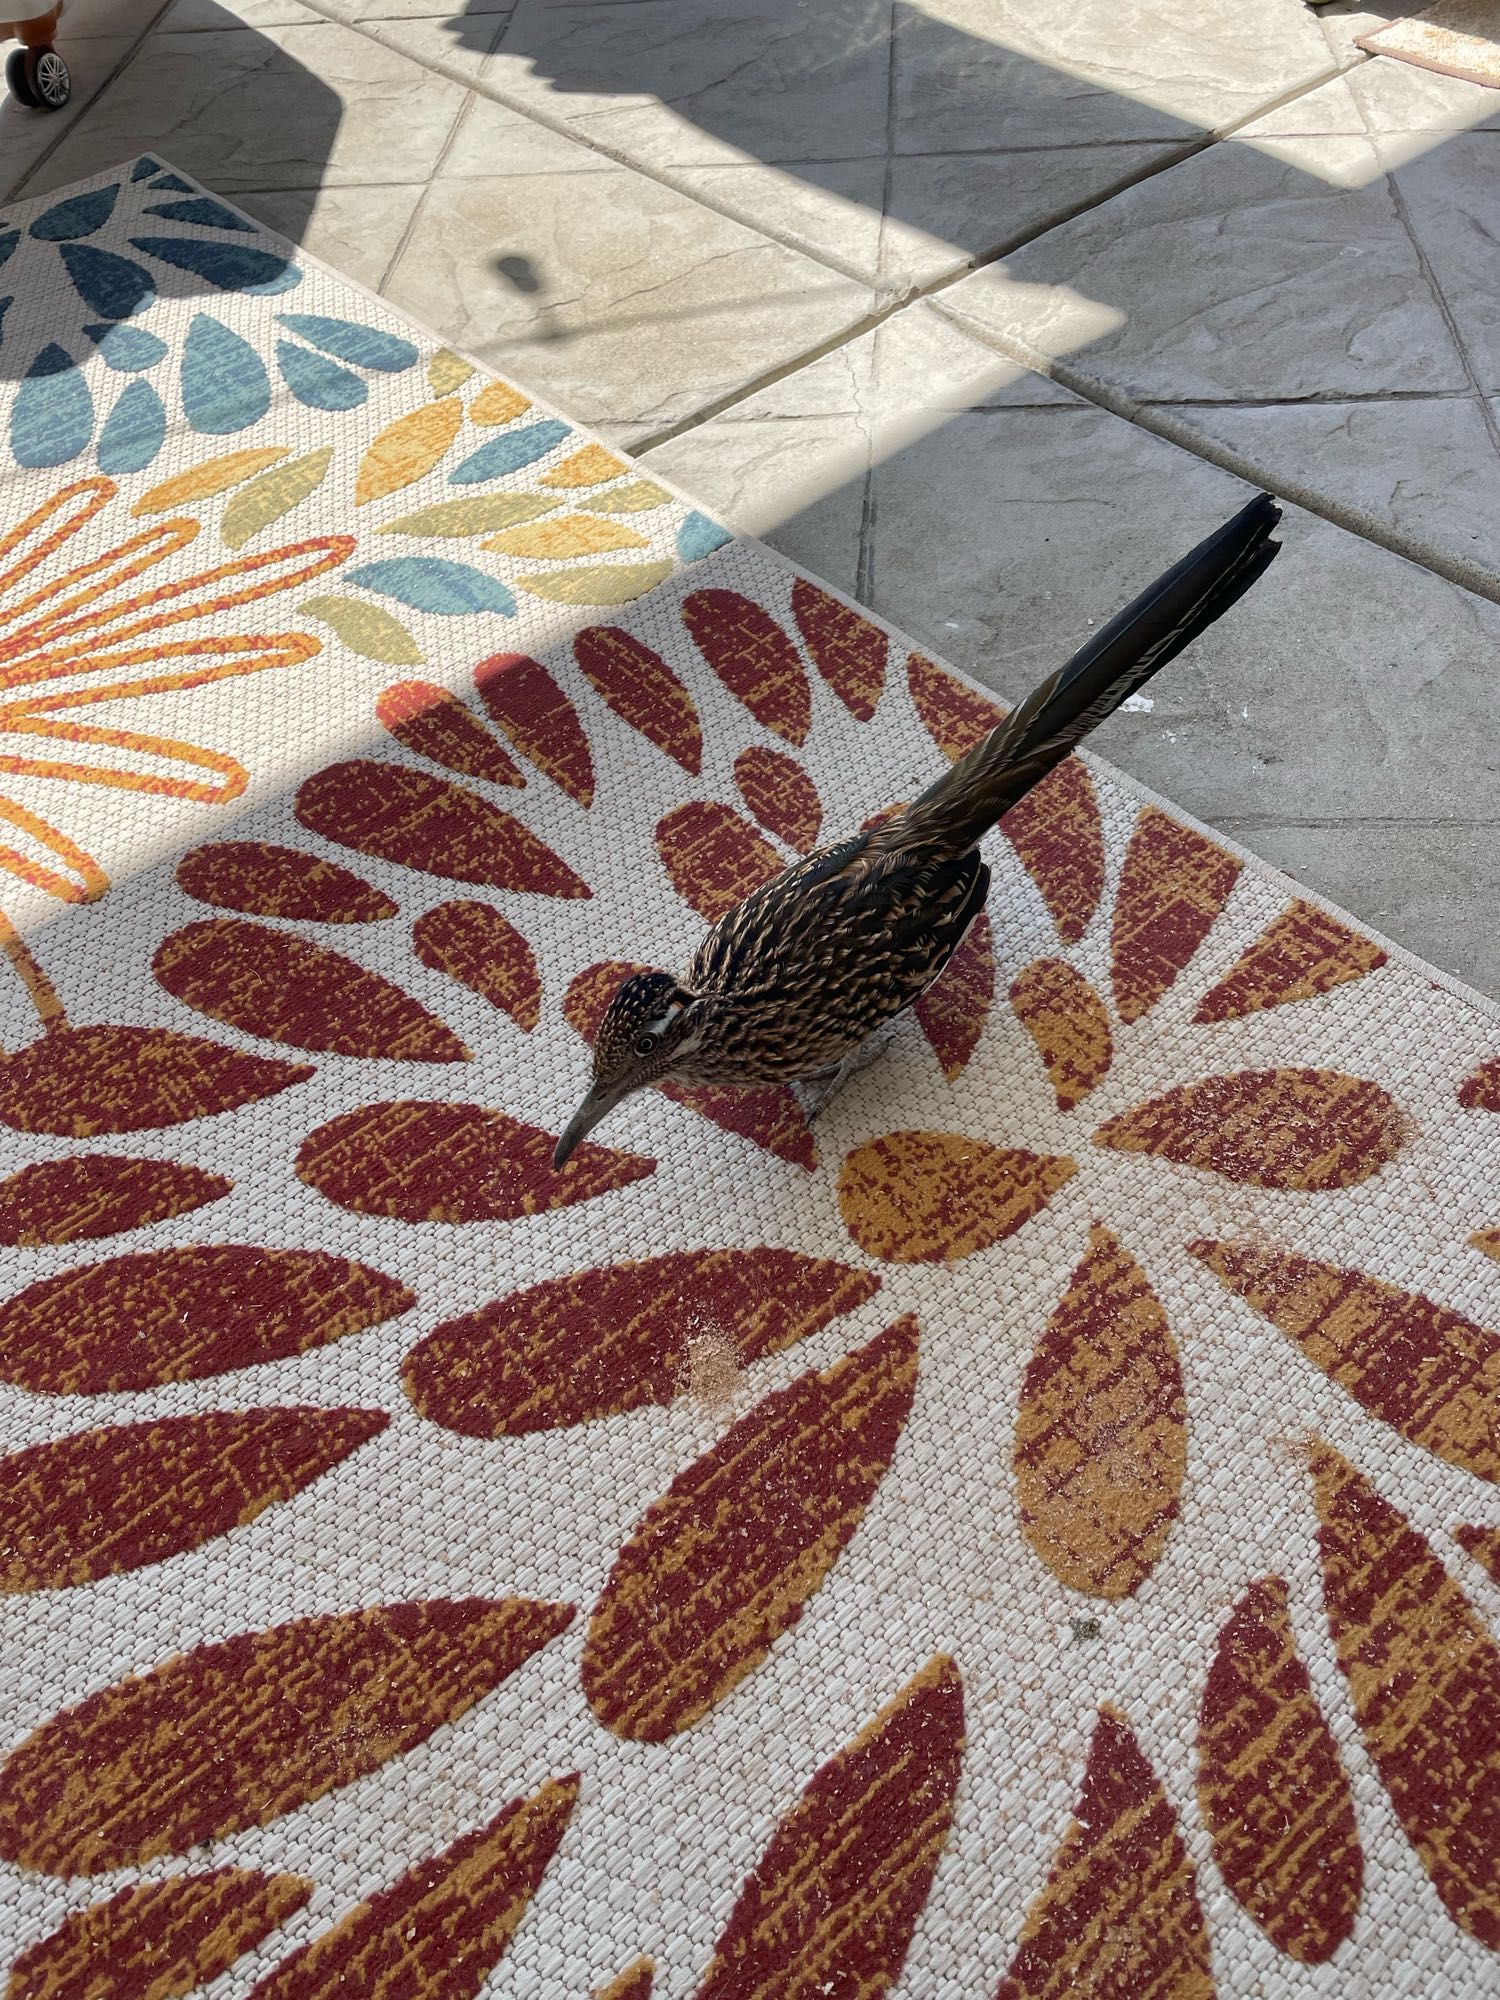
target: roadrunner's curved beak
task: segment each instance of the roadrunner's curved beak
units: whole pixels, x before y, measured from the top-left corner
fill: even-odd
[[[590,1090],[559,1138],[552,1159],[553,1171],[561,1171],[578,1146],[592,1129],[609,1113],[626,1093],[622,1090]]]

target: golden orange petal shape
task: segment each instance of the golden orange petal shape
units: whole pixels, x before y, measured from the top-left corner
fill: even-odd
[[[1500,1112],[1500,1058],[1491,1058],[1481,1063],[1459,1088],[1458,1097],[1460,1105],[1466,1109]]]
[[[0,1182],[0,1245],[29,1247],[105,1237],[198,1209],[223,1198],[234,1186],[230,1179],[175,1162],[106,1155],[85,1155],[31,1164]]]
[[[434,1014],[390,981],[338,953],[299,936],[244,919],[222,918],[197,921],[169,935],[156,950],[151,966],[158,983],[184,1005],[249,1034],[309,1051],[401,1061],[448,1063],[470,1060],[467,1048]]]
[[[451,691],[428,681],[412,680],[388,686],[376,699],[376,715],[382,726],[407,749],[458,773],[505,787],[522,787],[526,780],[495,738]]]
[[[596,1989],[593,2000],[649,2000],[653,1990],[655,1966],[651,1959],[641,1956],[603,1987]]]
[[[1155,1565],[1177,1516],[1187,1460],[1186,1407],[1177,1349],[1164,1312],[1139,1266],[1108,1229],[1093,1227],[1087,1252],[1037,1343],[1023,1381],[1016,1428],[1014,1462],[1023,1531],[1040,1560],[1068,1587],[1106,1599],[1132,1595]]]
[[[1387,953],[1372,941],[1310,902],[1294,900],[1241,956],[1226,976],[1201,999],[1193,1020],[1205,1023],[1241,1018],[1254,1012],[1320,996],[1339,985],[1361,978],[1386,963]]]
[[[1479,1230],[1468,1238],[1470,1246],[1476,1248],[1496,1261],[1500,1263],[1500,1227]]]
[[[914,1007],[915,1017],[950,1082],[960,1075],[976,1049],[993,1000],[995,980],[992,928],[987,912],[981,909],[943,972]]]
[[[48,1034],[0,1062],[0,1122],[22,1131],[86,1139],[97,1134],[164,1128],[239,1107],[275,1094],[314,1075],[312,1066],[254,1056],[201,1037],[134,1025],[92,1024]]]
[[[847,1156],[840,1173],[837,1196],[844,1223],[854,1241],[869,1254],[893,1262],[953,1262],[995,1244],[1024,1226],[1078,1170],[1070,1158],[1002,1148],[959,1134],[925,1131],[898,1131],[866,1143]]]
[[[513,1219],[565,1207],[629,1185],[655,1171],[655,1161],[585,1141],[560,1174],[550,1166],[557,1137],[496,1110],[464,1103],[389,1101],[367,1105],[332,1119],[309,1134],[298,1152],[295,1171],[301,1180],[349,1212],[385,1216],[404,1221],[456,1223]]]
[[[803,1105],[788,1085],[768,1085],[749,1087],[689,1086],[670,1081],[656,1086],[668,1099],[709,1120],[723,1130],[746,1139],[787,1162],[812,1172],[819,1159]],[[592,1043],[605,1008],[624,979],[649,968],[636,962],[602,961],[586,968],[572,980],[564,1004],[565,1017],[585,1041]]]
[[[1333,1640],[1367,1750],[1406,1834],[1455,1924],[1491,1950],[1500,1949],[1500,1649],[1464,1593],[1452,1581],[1424,1538],[1342,1457],[1319,1440],[1312,1454],[1326,1608]]]
[[[354,494],[355,506],[362,506],[414,483],[432,469],[448,451],[462,426],[464,413],[461,398],[449,396],[409,412],[393,421],[377,434],[365,452],[358,469]]]
[[[1389,1094],[1373,1082],[1332,1070],[1283,1068],[1234,1072],[1183,1085],[1111,1119],[1093,1134],[1093,1144],[1118,1151],[1151,1153],[1179,1164],[1212,1170],[1230,1180],[1268,1188],[1322,1191],[1361,1184],[1394,1159],[1411,1134],[1409,1124]]]
[[[691,694],[658,654],[623,628],[591,627],[575,635],[573,652],[578,665],[597,693],[612,710],[690,774],[697,775],[701,766],[702,736],[698,715]]]
[[[540,1021],[542,986],[535,956],[526,938],[499,911],[479,901],[446,902],[425,913],[413,926],[413,945],[419,961],[465,985],[510,1015],[523,1030],[529,1033]]]
[[[512,1802],[488,1824],[469,1833],[365,1901],[332,1928],[291,1954],[253,1988],[247,2000],[475,2000],[517,1929],[567,1827],[580,1789],[577,1775],[547,1781],[532,1795]]]
[[[251,915],[338,924],[382,921],[397,914],[396,903],[346,868],[299,850],[264,842],[236,841],[202,845],[184,856],[175,872],[179,888],[202,903]]]
[[[828,592],[801,576],[794,580],[791,601],[794,620],[814,665],[849,711],[864,723],[873,717],[883,689],[889,643],[886,633]]]
[[[677,893],[706,921],[713,924],[754,889],[780,875],[786,865],[776,851],[733,807],[712,801],[692,801],[665,815],[656,828],[656,849]]]
[[[308,1901],[314,1884],[291,1874],[267,1875],[240,1868],[225,1868],[127,1887],[106,1901],[72,1912],[55,1931],[23,1952],[12,1967],[4,2000],[171,2000],[216,1978]]]
[[[1048,1073],[1059,1111],[1072,1109],[1093,1090],[1109,1070],[1114,1051],[1107,1008],[1090,983],[1065,960],[1040,959],[1023,968],[1010,987],[1009,996],[1013,1010],[1031,1038]]]
[[[1287,1585],[1277,1576],[1252,1582],[1221,1630],[1200,1706],[1197,1740],[1197,1796],[1217,1865],[1229,1889],[1281,1952],[1302,1963],[1325,1963],[1351,1933],[1360,1903],[1364,1867],[1350,1787],[1331,1731],[1314,1695],[1289,1622]]]
[[[402,1369],[407,1394],[421,1414],[461,1434],[484,1437],[518,1435],[572,1425],[651,1404],[668,1405],[679,1391],[691,1346],[706,1333],[729,1344],[740,1368],[793,1345],[866,1301],[880,1288],[878,1278],[839,1263],[776,1248],[686,1251],[556,1277],[435,1327],[409,1354]]]
[[[1046,1884],[1029,1909],[1009,1972],[998,1988],[997,2000],[1213,2000],[1209,1945],[1190,1861],[1180,1836],[1173,1808],[1122,1715],[1106,1705],[1099,1712],[1074,1819],[1061,1844]]]
[[[1145,807],[1139,815],[1127,849],[1116,898],[1111,940],[1113,989],[1119,1017],[1128,1024],[1141,1018],[1168,990],[1196,952],[1223,908],[1244,864],[1216,844],[1155,807]]]
[[[1198,1241],[1187,1246],[1228,1289],[1244,1299],[1303,1349],[1311,1361],[1373,1414],[1419,1446],[1486,1479],[1500,1482],[1500,1443],[1494,1415],[1500,1404],[1500,1337],[1440,1303],[1353,1270],[1249,1242]]]
[[[852,1741],[818,1770],[796,1804],[784,1815],[764,1853],[742,1888],[697,2000],[818,2000],[832,1992],[877,2000],[899,1976],[950,1828],[965,1739],[962,1684],[953,1661],[940,1655],[899,1692]]]
[[[384,1411],[352,1408],[294,1407],[213,1412],[103,1428],[35,1445],[0,1459],[0,1592],[18,1593],[75,1586],[153,1564],[247,1523],[272,1504],[288,1499],[385,1428],[390,1419]]]
[[[801,765],[788,755],[757,745],[742,751],[734,761],[734,778],[742,799],[759,824],[789,845],[805,853],[815,846],[822,819],[822,805],[815,785]]]
[[[721,681],[763,726],[797,747],[805,741],[811,724],[810,688],[799,651],[776,619],[765,608],[737,592],[713,587],[693,592],[682,603],[682,619],[690,636]]]
[[[762,1400],[653,1502],[619,1553],[590,1620],[581,1665],[583,1689],[599,1721],[620,1737],[660,1742],[695,1723],[765,1659],[772,1646],[797,1620],[855,1531],[895,1452],[916,1384],[918,1349],[917,1323],[910,1314],[821,1374],[808,1373]]]
[[[42,1395],[95,1394],[153,1387],[171,1381],[196,1380],[323,1346],[404,1313],[415,1303],[410,1290],[372,1267],[324,1252],[227,1245],[195,1245],[126,1254],[43,1277],[0,1305],[0,1378]]]
[[[136,1864],[270,1821],[382,1766],[468,1710],[571,1622],[573,1607],[512,1599],[473,1598],[393,1604],[299,1620],[194,1648],[98,1692],[47,1720],[10,1754],[0,1771],[0,1858],[66,1878]]]

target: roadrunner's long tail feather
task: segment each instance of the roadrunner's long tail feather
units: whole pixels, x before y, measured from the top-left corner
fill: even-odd
[[[876,835],[881,848],[941,856],[961,854],[1126,699],[1229,609],[1267,568],[1281,546],[1270,539],[1281,510],[1263,493],[1137,597],[986,737]]]

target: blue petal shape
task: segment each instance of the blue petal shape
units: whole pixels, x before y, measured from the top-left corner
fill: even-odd
[[[293,396],[303,404],[314,408],[337,411],[352,409],[364,403],[368,395],[368,383],[336,363],[286,340],[277,342],[276,354],[279,370]]]
[[[135,164],[131,173],[131,179],[132,183],[138,182],[160,171],[159,163],[147,156],[142,156]]]
[[[156,286],[149,272],[140,264],[89,244],[64,241],[58,249],[77,292],[92,311],[107,319],[122,320],[149,307],[156,300]]]
[[[195,192],[193,185],[172,172],[163,172],[151,185],[154,190],[188,193]]]
[[[9,307],[13,302],[13,295],[8,295],[0,299],[0,341],[3,341],[3,330],[6,313]]]
[[[413,609],[451,616],[482,612],[514,613],[514,596],[501,582],[466,564],[432,557],[399,557],[370,563],[345,572],[345,580],[397,601]]]
[[[263,418],[272,400],[269,377],[260,356],[245,340],[208,314],[200,313],[194,318],[185,343],[181,367],[182,410],[193,429],[206,434],[225,435],[241,430]]]
[[[148,207],[144,213],[184,223],[254,234],[256,226],[221,204],[207,197],[195,196],[189,199],[155,204]]]
[[[449,484],[478,484],[518,470],[538,459],[571,434],[570,427],[559,420],[549,419],[491,440],[461,462],[449,475]]]
[[[701,559],[729,542],[732,538],[730,531],[700,512],[694,511],[686,516],[677,532],[676,551],[682,562],[692,562]]]
[[[0,267],[4,266],[14,252],[20,240],[20,232],[18,228],[4,231],[0,231]]]
[[[53,467],[70,461],[85,449],[92,434],[94,415],[91,397],[83,375],[73,358],[56,343],[50,343],[38,353],[19,388],[10,417],[10,444],[16,463],[29,468]]]
[[[65,241],[91,235],[106,223],[113,211],[120,189],[119,182],[104,188],[87,191],[67,198],[49,208],[29,226],[32,238],[45,241]]]
[[[226,243],[190,237],[143,237],[130,239],[133,248],[202,278],[222,290],[267,294],[284,291],[301,282],[302,273],[285,258],[242,243]]]
[[[138,472],[153,461],[164,442],[166,427],[166,413],[160,398],[148,382],[138,379],[127,384],[106,421],[98,444],[97,455],[100,471],[110,475]]]
[[[398,372],[413,366],[419,358],[419,349],[409,341],[369,326],[319,315],[282,313],[278,317],[281,323],[313,346],[341,360],[363,368],[383,372]]]
[[[134,373],[154,367],[169,351],[167,344],[156,335],[141,328],[122,323],[85,325],[84,331],[95,344],[107,365],[117,372]]]

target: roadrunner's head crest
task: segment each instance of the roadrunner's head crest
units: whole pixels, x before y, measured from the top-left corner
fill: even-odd
[[[668,972],[652,970],[631,975],[619,988],[603,1016],[594,1043],[592,1079],[588,1093],[559,1140],[554,1154],[553,1167],[559,1170],[593,1126],[630,1093],[665,1078],[691,1038],[693,1023],[688,1009],[692,996]]]

